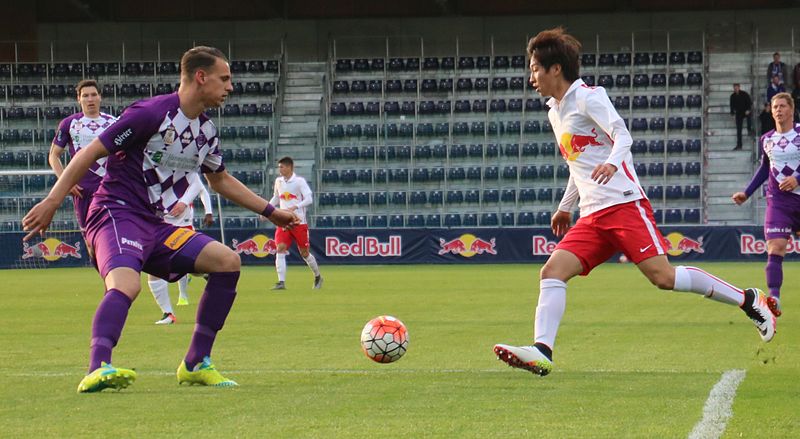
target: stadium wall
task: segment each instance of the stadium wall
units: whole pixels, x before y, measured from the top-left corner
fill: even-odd
[[[670,50],[698,49],[702,41],[702,33],[706,32],[713,47],[720,51],[751,51],[755,28],[759,30],[760,47],[791,48],[793,18],[800,14],[800,8],[782,10],[755,10],[553,15],[529,16],[369,19],[282,20],[198,22],[132,22],[118,23],[102,22],[86,23],[84,30],[76,23],[42,23],[37,25],[36,41],[21,42],[21,46],[35,44],[39,60],[50,60],[52,54],[56,60],[81,60],[87,57],[87,39],[91,59],[102,61],[124,59],[134,60],[172,59],[176,59],[192,43],[212,44],[231,51],[232,56],[241,59],[262,57],[279,53],[280,39],[284,38],[289,61],[327,61],[330,41],[336,40],[339,57],[356,57],[383,56],[386,52],[386,36],[390,39],[389,49],[392,56],[419,56],[420,38],[425,41],[425,53],[431,56],[453,55],[458,37],[460,54],[488,53],[493,38],[496,53],[517,53],[523,51],[527,37],[544,28],[563,24],[590,49],[613,52],[631,49],[631,33],[636,34],[636,51],[665,50],[666,33],[670,32]],[[20,53],[33,53],[32,49]]]
[[[459,229],[318,229],[311,234],[311,250],[321,264],[433,264],[486,263],[543,263],[555,248],[557,240],[547,228],[510,229],[506,228],[463,228]],[[660,227],[665,238],[664,251],[675,261],[749,261],[766,259],[766,247],[762,227]],[[23,233],[0,233],[0,268],[34,268],[80,266],[90,265],[79,232],[61,232],[44,240],[37,239],[22,244]],[[277,246],[274,240],[274,230],[242,229],[238,230],[226,230],[226,244],[240,255],[244,265],[272,265]],[[800,240],[792,240],[787,252],[786,260],[800,260]],[[295,264],[304,264],[295,250],[287,260]],[[207,232],[219,240],[219,230]]]

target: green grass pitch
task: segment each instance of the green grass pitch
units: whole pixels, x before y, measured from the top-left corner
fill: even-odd
[[[800,304],[796,263],[786,263],[783,300],[784,310],[775,339],[766,345],[740,310],[690,294],[658,291],[632,265],[606,264],[586,278],[573,279],[568,290],[567,309],[555,348],[555,371],[545,378],[509,368],[495,359],[491,349],[495,343],[527,344],[532,336],[532,318],[537,298],[539,265],[407,266],[324,266],[324,290],[311,291],[312,277],[306,266],[290,266],[286,292],[268,291],[275,279],[273,266],[244,267],[237,300],[212,354],[218,369],[241,385],[235,390],[178,386],[174,373],[188,346],[203,280],[196,277],[190,285],[191,305],[177,308],[178,324],[166,327],[152,324],[161,315],[146,287],[131,310],[113,361],[116,366],[136,369],[140,377],[128,390],[79,395],[75,392],[87,364],[91,319],[104,288],[91,269],[3,270],[0,300],[0,437],[183,437],[328,438],[389,437],[686,438],[700,418],[710,390],[727,369],[747,370],[733,403],[733,414],[723,437],[800,438]],[[359,334],[367,320],[381,314],[395,315],[407,325],[410,335],[409,352],[398,363],[387,365],[370,362],[359,349]],[[740,286],[764,286],[763,263],[701,264],[706,269]],[[173,302],[178,290],[172,285]]]

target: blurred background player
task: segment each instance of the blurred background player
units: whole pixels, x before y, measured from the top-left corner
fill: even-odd
[[[760,140],[761,156],[761,164],[745,190],[732,195],[732,199],[738,206],[743,203],[768,180],[766,195],[767,205],[764,221],[764,234],[767,244],[768,257],[765,272],[770,296],[766,301],[776,317],[782,314],[780,303],[780,291],[783,281],[782,265],[790,237],[800,230],[800,189],[797,184],[800,170],[800,124],[794,123],[793,116],[795,110],[792,96],[786,93],[780,93],[772,98],[771,109],[776,128],[763,135]]]
[[[51,167],[58,178],[62,175],[64,169],[61,160],[64,150],[68,149],[69,155],[72,159],[85,147],[108,127],[116,121],[115,116],[100,112],[100,106],[102,99],[97,82],[90,79],[80,81],[76,86],[77,99],[82,111],[61,120],[51,145],[48,160]],[[85,230],[87,213],[92,199],[105,173],[104,165],[107,160],[103,157],[95,162],[81,180],[69,190],[71,194],[78,224],[86,242]],[[94,259],[91,247],[87,245],[87,249],[90,259]]]
[[[314,275],[313,289],[318,289],[322,288],[323,280],[316,259],[309,251],[310,247],[308,225],[306,219],[306,210],[313,202],[311,189],[304,178],[296,175],[294,171],[292,157],[283,157],[278,162],[278,168],[280,176],[276,178],[274,185],[274,194],[270,203],[295,213],[300,220],[300,224],[289,230],[277,228],[275,234],[275,240],[277,244],[276,261],[276,269],[278,277],[278,281],[272,289],[277,290],[285,290],[286,266],[286,253],[294,240],[302,257],[310,268]]]
[[[207,227],[213,224],[213,210],[210,195],[202,183],[199,174],[194,174],[190,179],[191,183],[185,194],[164,217],[164,221],[178,227],[194,231],[193,221],[194,215],[193,201],[199,195],[205,210],[203,224]],[[172,307],[169,294],[169,283],[165,280],[148,274],[148,284],[156,302],[161,309],[162,317],[154,323],[158,325],[172,324],[177,320]],[[179,293],[178,306],[188,305],[188,285],[190,278],[188,274],[178,279]]]
[[[535,316],[533,345],[523,346],[495,345],[494,351],[498,358],[513,367],[524,369],[543,376],[553,370],[552,353],[557,331],[565,310],[567,281],[578,275],[588,275],[592,269],[621,251],[658,289],[693,292],[717,301],[740,307],[753,322],[764,341],[770,341],[775,334],[775,317],[767,306],[764,294],[756,289],[740,289],[695,267],[673,266],[668,261],[662,235],[657,228],[651,206],[634,170],[630,149],[632,139],[623,120],[617,113],[603,87],[588,87],[579,77],[580,43],[561,28],[541,32],[528,43],[527,53],[530,59],[531,85],[543,96],[550,96],[548,116],[570,173],[565,194],[550,224],[556,236],[564,236],[541,270],[539,298]],[[572,204],[579,196],[580,218],[571,228]]]
[[[136,379],[136,371],[111,366],[112,350],[118,343],[131,305],[141,290],[141,271],[173,281],[188,273],[210,273],[205,290],[198,304],[196,322],[189,348],[176,373],[177,382],[222,387],[237,386],[236,382],[223,376],[211,362],[211,352],[218,332],[222,329],[235,299],[241,264],[239,256],[227,246],[202,233],[184,229],[165,223],[160,212],[170,211],[185,193],[192,174],[203,172],[213,190],[242,207],[261,214],[277,225],[290,228],[299,221],[292,212],[275,208],[225,171],[217,129],[204,112],[208,108],[220,107],[233,89],[229,64],[224,54],[216,48],[199,46],[185,52],[180,62],[181,80],[178,92],[139,101],[127,108],[120,118],[71,161],[48,195],[31,209],[22,220],[23,230],[28,232],[23,241],[44,233],[64,198],[98,159],[108,156],[107,172],[92,200],[87,219],[86,237],[93,245],[99,272],[105,283],[105,293],[94,315],[88,374],[79,382],[78,393],[125,388]]]

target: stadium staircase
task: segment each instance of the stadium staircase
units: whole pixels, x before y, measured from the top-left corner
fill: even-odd
[[[707,117],[704,136],[705,151],[704,155],[705,167],[704,180],[706,205],[706,217],[711,224],[740,224],[755,222],[755,206],[753,202],[737,207],[731,200],[731,195],[745,187],[752,175],[756,158],[755,149],[759,107],[754,105],[753,123],[754,135],[747,136],[745,124],[743,131],[743,149],[738,151],[733,150],[736,144],[736,135],[735,120],[730,114],[729,102],[733,83],[740,83],[743,90],[749,93],[757,105],[761,93],[752,91],[753,77],[752,67],[754,57],[749,53],[711,53],[707,55],[706,80],[706,110]]]
[[[291,156],[294,160],[296,173],[306,178],[313,189],[314,183],[314,165],[317,158],[318,147],[317,142],[322,109],[323,84],[326,67],[326,63],[288,63],[285,78],[282,112],[280,116],[280,120],[275,160],[284,156]]]

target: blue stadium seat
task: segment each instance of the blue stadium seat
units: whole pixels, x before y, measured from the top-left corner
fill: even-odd
[[[636,174],[640,177],[648,176],[647,175],[647,164],[639,162],[638,162],[634,164],[634,169]]]
[[[631,85],[631,80],[630,75],[626,74],[618,74],[615,80],[615,86],[618,88],[629,88]]]
[[[679,176],[683,175],[683,164],[680,162],[671,162],[667,164],[666,172],[667,170],[667,175],[672,176]]]
[[[683,191],[683,197],[687,199],[699,199],[701,194],[701,190],[699,185],[686,185]]]
[[[506,212],[501,215],[501,225],[504,226],[514,226],[515,222],[515,219],[513,213],[507,212]]]
[[[464,202],[469,203],[479,203],[480,201],[480,191],[475,189],[469,189],[471,190],[466,190],[464,193]]]
[[[548,164],[540,166],[538,171],[540,179],[549,180],[553,179],[555,175],[555,169],[553,165]]]
[[[532,165],[525,165],[520,168],[520,178],[524,180],[534,180],[538,178],[538,172],[536,166]]]
[[[525,110],[528,111],[541,111],[543,110],[543,106],[541,100],[537,98],[530,98],[525,100]]]
[[[407,226],[410,227],[415,227],[420,228],[425,227],[425,219],[423,215],[415,214],[414,215],[410,215],[407,219]]]
[[[426,168],[415,168],[412,173],[412,181],[417,182],[427,182],[430,178],[429,174],[429,170]]]
[[[652,87],[662,87],[666,86],[667,83],[666,74],[657,73],[652,75],[650,83]]]
[[[639,52],[634,55],[634,65],[639,66],[644,66],[650,64],[650,57],[649,53],[643,52]]]
[[[339,206],[352,206],[355,202],[355,198],[353,194],[348,192],[340,193],[336,195],[336,201]]]
[[[448,171],[448,179],[452,181],[460,181],[466,179],[466,172],[464,168],[460,167],[451,167]]]
[[[446,194],[446,204],[459,204],[464,202],[464,193],[460,190],[449,190]]]
[[[418,91],[418,81],[415,79],[408,79],[404,81],[403,86],[403,91],[407,93],[417,93]]]
[[[482,201],[485,203],[495,203],[499,202],[499,198],[500,199],[498,190],[494,189],[485,189],[483,192],[482,197]]]
[[[663,186],[649,186],[646,191],[647,193],[647,197],[652,200],[658,200],[663,198],[664,194]]]
[[[683,215],[683,221],[687,223],[700,223],[701,218],[700,217],[700,211],[697,209],[685,209]]]
[[[595,79],[595,75],[581,75],[581,78],[587,86],[595,86],[596,82]]]
[[[700,175],[701,171],[701,166],[700,162],[689,162],[684,165],[684,171],[686,175]]]
[[[699,117],[687,117],[685,125],[686,129],[700,129],[702,126],[701,118]]]
[[[676,108],[680,109],[684,107],[684,105],[685,105],[683,96],[677,95],[671,95],[668,100],[668,108]]]
[[[647,144],[645,140],[637,139],[639,140],[634,140],[631,149],[632,154],[636,155],[646,153],[647,151]]]
[[[391,204],[398,205],[405,205],[407,202],[407,197],[406,192],[402,191],[391,192]]]
[[[670,154],[679,154],[683,152],[684,148],[683,141],[679,139],[671,139],[667,141],[667,152]]]
[[[687,62],[690,64],[700,64],[704,61],[703,60],[702,52],[698,51],[690,51],[687,55]]]
[[[471,213],[465,213],[463,216],[462,222],[462,226],[469,227],[473,227],[478,225],[478,218],[477,214]]]
[[[525,87],[525,79],[522,77],[514,77],[509,79],[509,89],[511,90],[520,91],[524,89]]]
[[[510,179],[517,180],[518,170],[516,166],[505,166],[503,169],[502,175],[503,179]]]
[[[553,201],[553,189],[551,188],[540,188],[537,193],[537,200],[539,201],[546,202],[548,203]]]
[[[426,70],[438,70],[440,65],[439,62],[438,58],[434,57],[425,57],[423,63],[423,69]]]
[[[677,209],[668,209],[665,213],[664,217],[665,223],[673,224],[682,222],[682,217],[681,210]]]
[[[535,189],[529,188],[520,189],[518,201],[521,203],[528,202],[532,202],[536,201],[536,193]]]
[[[482,214],[480,220],[480,225],[483,226],[497,226],[498,224],[498,218],[496,213],[488,212]]]
[[[665,127],[665,121],[663,117],[655,117],[650,119],[648,127],[650,131],[663,131]]]
[[[589,53],[585,53],[581,55],[581,66],[586,67],[592,67],[596,66],[596,55],[594,54]]]
[[[630,97],[628,96],[617,96],[614,100],[613,104],[616,109],[621,110],[627,110],[630,106]]]
[[[356,205],[359,206],[368,206],[369,204],[369,193],[367,192],[359,192],[354,195],[354,200]]]
[[[667,54],[664,52],[657,52],[652,54],[652,64],[657,65],[665,65],[667,62]]]
[[[511,203],[517,202],[516,201],[516,190],[514,189],[503,189],[501,192],[500,198],[502,202]]]
[[[671,130],[682,130],[684,127],[684,121],[682,117],[670,117],[668,123],[668,129]]]
[[[686,57],[684,52],[671,52],[670,54],[669,61],[671,65],[682,64],[686,63]]]
[[[700,139],[690,139],[686,141],[685,146],[685,151],[688,153],[700,153],[701,151],[701,143]]]
[[[702,106],[702,97],[699,95],[689,95],[686,99],[686,104],[687,108],[701,108]]]
[[[644,118],[633,118],[631,122],[631,131],[635,132],[638,131],[643,131],[647,130],[648,125],[647,124],[647,120]]]
[[[442,191],[438,190],[433,190],[435,191],[431,191],[428,198],[428,202],[433,206],[439,206],[443,204],[444,200],[444,195]]]
[[[541,128],[539,122],[540,121],[527,120],[529,121],[525,121],[524,126],[524,132],[528,134],[537,134],[541,132]]]
[[[316,227],[321,228],[333,228],[334,226],[334,221],[332,217],[331,216],[323,215],[325,216],[321,216],[317,217],[316,222]],[[226,227],[228,226],[227,223],[227,219],[226,222]],[[232,218],[227,218],[230,219]]]
[[[444,222],[444,226],[447,227],[458,227],[462,226],[461,214],[450,213],[452,214],[449,214],[445,215]]]
[[[536,221],[537,225],[545,226],[549,226],[551,223],[551,212],[547,211],[541,211],[536,214]]]
[[[374,215],[376,216],[371,216],[369,219],[369,226],[375,228],[384,228],[388,226],[388,221],[386,216],[384,215]]]
[[[415,205],[422,205],[427,203],[427,193],[423,191],[415,191],[411,193],[410,200],[410,204]]]
[[[539,145],[536,143],[524,143],[522,149],[522,156],[525,157],[534,157],[539,155]]]
[[[604,54],[600,54],[598,61],[598,65],[601,66],[613,66],[615,63],[614,54],[605,53]]]
[[[675,185],[670,185],[672,186],[667,186],[665,195],[667,199],[673,200],[683,198],[683,190],[681,186]]]
[[[569,177],[569,173],[570,173],[568,165],[564,163],[558,165],[558,167],[556,171],[556,177],[560,179],[565,179]]]
[[[363,215],[357,215],[352,218],[352,227],[355,228],[359,229],[366,228],[368,225],[367,217]]]
[[[493,78],[491,82],[491,89],[494,91],[499,91],[508,90],[508,80],[505,78],[499,77],[501,78]]]
[[[463,158],[467,156],[467,149],[466,145],[460,144],[455,144],[450,146],[450,158]]]
[[[467,180],[474,181],[480,181],[481,177],[481,168],[478,166],[472,166],[467,169],[467,174],[466,176]]]
[[[488,78],[484,78],[482,77],[480,78],[476,78],[475,82],[474,83],[474,89],[477,91],[488,91],[488,84],[489,86]]]
[[[438,167],[436,168],[432,168],[431,170],[430,177],[430,181],[437,182],[445,181],[444,180],[445,172],[444,168]]]
[[[692,73],[688,73],[686,81],[687,86],[699,86],[703,84],[702,75],[699,73],[694,72]]]
[[[499,174],[498,167],[496,166],[488,166],[484,168],[484,180],[496,180],[499,178]]]
[[[388,178],[389,182],[402,183],[407,183],[409,178],[409,174],[408,169],[404,168],[399,169],[390,169],[388,173]]]
[[[633,80],[633,86],[637,88],[642,87],[647,87],[651,84],[650,83],[649,77],[645,74],[635,74]]]
[[[606,88],[613,88],[614,84],[613,76],[609,75],[599,75],[597,85]]]
[[[372,193],[372,204],[375,206],[384,206],[387,204],[388,198],[387,192],[383,191],[379,191],[381,192],[376,192]]]
[[[426,219],[425,223],[426,227],[435,228],[441,227],[442,223],[441,222],[441,216],[438,214],[429,214],[426,218]]]
[[[505,112],[506,110],[506,104],[505,100],[501,99],[493,99],[490,103],[489,110],[491,113],[500,112]]]
[[[402,84],[400,80],[387,80],[385,85],[385,89],[386,93],[397,93],[401,92],[403,88]]]
[[[669,76],[668,82],[670,87],[680,87],[685,85],[685,78],[683,74],[684,73],[671,73]]]
[[[663,154],[665,150],[665,143],[663,140],[659,139],[660,140],[651,140],[648,149],[649,153],[654,154]]]
[[[490,67],[490,58],[487,56],[478,56],[476,60],[476,67],[479,69],[489,69]]]

